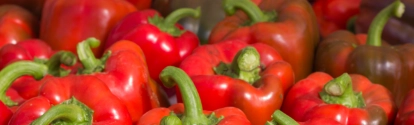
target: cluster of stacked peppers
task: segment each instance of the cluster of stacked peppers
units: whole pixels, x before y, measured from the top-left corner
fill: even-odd
[[[219,1],[199,0],[17,0],[2,0],[0,4],[0,125],[87,124],[122,125],[151,125],[155,124],[168,125],[194,124],[219,125],[309,125],[320,124],[337,125],[376,124],[380,125],[395,124],[414,124],[414,83],[414,62],[414,57],[409,54],[414,52],[413,33],[414,2],[407,0],[311,0],[225,0]]]

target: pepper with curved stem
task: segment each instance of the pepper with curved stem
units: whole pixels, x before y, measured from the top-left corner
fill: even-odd
[[[232,107],[223,108],[212,112],[208,111],[203,111],[202,105],[197,91],[190,77],[182,70],[176,67],[168,66],[160,73],[160,78],[164,85],[168,87],[178,86],[182,94],[183,92],[182,98],[184,99],[184,103],[179,103],[172,106],[168,109],[164,108],[159,108],[153,109],[147,112],[141,119],[138,125],[151,124],[173,125],[180,124],[186,124],[184,125],[193,124],[199,124],[197,125],[206,124],[206,125],[213,124],[220,124],[221,121],[226,121],[226,123],[237,124],[246,123],[250,124],[242,111],[236,108]],[[181,114],[178,118],[176,114]],[[225,119],[229,117],[232,119]],[[206,114],[210,116],[206,117]]]
[[[162,70],[164,68],[168,66],[176,66],[180,64],[181,60],[187,57],[200,44],[197,36],[193,33],[182,28],[183,27],[176,22],[185,17],[199,18],[201,12],[200,8],[193,9],[191,8],[181,8],[176,10],[166,17],[162,18],[156,10],[150,9],[139,11],[130,14],[120,21],[116,27],[111,32],[108,36],[108,39],[105,44],[105,48],[106,48],[120,40],[128,40],[133,42],[140,46],[144,52],[150,75],[150,77],[162,86],[159,78],[159,74]],[[169,95],[173,95],[173,90],[167,92]]]
[[[314,51],[319,42],[319,35],[318,26],[311,6],[308,1],[298,0],[263,0],[256,6],[251,0],[223,0],[223,7],[229,15],[224,18],[223,20],[216,24],[210,34],[208,43],[218,43],[230,40],[239,40],[246,43],[263,43],[271,46],[278,51],[285,61],[287,61],[293,67],[296,79],[300,79],[304,78],[312,72],[313,68]]]
[[[31,125],[48,125],[54,123],[63,124],[83,124],[87,125],[92,124],[93,120],[93,110],[92,110],[84,104],[82,103],[75,99],[77,98],[72,97],[72,98],[59,104],[54,106],[47,110],[43,115],[32,122]]]
[[[4,68],[0,71],[0,83],[2,83],[0,87],[0,100],[8,106],[12,106],[17,105],[17,103],[13,101],[5,94],[6,90],[10,87],[14,80],[24,75],[30,75],[34,77],[36,79],[40,79],[44,77],[47,74],[48,70],[47,66],[42,64],[32,62],[28,61],[19,61],[14,63],[13,63]]]
[[[414,88],[414,84],[409,84],[414,78],[410,75],[414,73],[414,66],[410,65],[414,63],[414,57],[406,54],[414,53],[414,44],[407,44],[394,46],[386,44],[386,42],[381,39],[382,32],[387,21],[393,17],[399,18],[403,13],[405,4],[400,1],[396,0],[381,11],[372,22],[368,34],[354,34],[347,31],[339,31],[332,34],[327,37],[320,43],[316,52],[315,70],[328,73],[334,77],[340,76],[344,73],[352,73],[364,75],[373,82],[384,86],[391,91],[397,106],[400,106],[400,104],[410,89]],[[366,39],[362,37],[366,35]]]
[[[154,82],[152,82],[149,76],[146,59],[140,46],[130,41],[125,40],[117,42],[107,49],[104,56],[100,59],[95,58],[95,57],[91,50],[91,47],[95,47],[99,45],[100,41],[94,38],[90,38],[80,42],[77,49],[80,62],[84,65],[84,69],[80,69],[78,73],[82,75],[88,75],[96,77],[103,81],[118,98],[126,105],[134,123],[137,122],[141,116],[148,110],[162,106],[169,106],[169,104],[164,104],[160,102],[169,102],[167,101],[163,101],[163,95],[152,89]]]

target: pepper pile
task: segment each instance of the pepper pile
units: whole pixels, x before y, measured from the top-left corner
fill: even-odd
[[[209,0],[3,0],[0,3],[0,125],[79,124],[126,125],[177,125],[186,124],[227,125],[313,125],[317,124],[340,125],[392,125],[414,124],[413,102],[414,98],[414,55],[414,43],[411,38],[414,34],[414,2],[406,0]]]

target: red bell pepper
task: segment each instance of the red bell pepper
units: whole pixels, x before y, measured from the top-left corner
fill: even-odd
[[[344,31],[338,31],[329,36],[320,43],[316,52],[315,65],[315,70],[328,73],[334,77],[338,76],[345,72],[359,74],[365,76],[373,82],[385,86],[391,92],[398,107],[410,89],[414,88],[414,84],[410,84],[414,79],[411,74],[414,74],[414,66],[412,65],[414,62],[414,56],[406,55],[414,52],[414,44],[408,44],[392,46],[385,44],[387,42],[382,41],[381,34],[386,23],[391,16],[401,16],[403,11],[401,11],[404,4],[399,1],[396,1],[385,9],[379,14],[371,25],[370,31],[367,35],[367,39],[362,42],[358,40],[354,34]]]
[[[342,124],[354,125],[357,124],[391,124],[394,118],[396,110],[390,91],[381,85],[372,83],[364,76],[356,74],[351,74],[349,75],[346,73],[334,79],[328,74],[321,72],[316,72],[295,84],[290,90],[285,99],[281,110],[296,120],[301,122],[316,118],[324,118],[333,119]]]
[[[144,114],[140,121],[139,121],[138,125],[146,125],[169,124],[189,124],[196,125],[194,124],[202,125],[200,124],[211,125],[215,124],[220,125],[250,125],[249,119],[247,120],[246,116],[240,109],[233,107],[227,107],[215,110],[214,112],[208,111],[203,111],[203,109],[200,98],[196,89],[193,83],[188,75],[182,70],[178,68],[171,66],[167,66],[160,74],[160,78],[164,85],[168,87],[173,87],[176,85],[181,89],[179,90],[183,93],[182,97],[185,103],[178,103],[168,108],[156,108],[151,110]]]
[[[414,107],[413,103],[414,97],[414,90],[410,90],[412,91],[409,91],[401,106],[400,105],[399,110],[396,117],[394,125],[407,125],[414,124]]]
[[[148,9],[151,7],[152,0],[126,0],[129,2],[134,5],[137,9],[137,10],[141,10]]]
[[[137,122],[143,114],[151,109],[162,106],[157,95],[153,90],[149,84],[153,83],[150,78],[146,61],[144,54],[140,46],[130,41],[125,40],[117,42],[107,49],[104,55],[101,59],[96,59],[91,49],[100,45],[100,41],[94,38],[89,38],[84,41],[79,43],[77,48],[79,59],[84,68],[79,70],[81,74],[93,76],[103,81],[110,88],[111,92],[119,98],[127,107],[133,122]]]
[[[136,10],[136,8],[128,2],[124,0],[55,0],[47,0],[44,5],[41,21],[40,32],[40,39],[45,41],[55,50],[67,50],[76,53],[76,44],[89,37],[94,37],[102,41],[105,41],[109,32],[115,25],[117,23],[128,14]],[[94,49],[94,54],[97,56],[101,56],[104,49],[102,46]]]
[[[15,44],[20,41],[28,39],[37,37],[38,35],[37,34],[39,26],[39,22],[38,18],[37,18],[27,10],[16,5],[8,4],[2,4],[4,5],[0,5],[0,48],[7,44],[12,43],[10,44]]]
[[[280,108],[285,94],[295,81],[293,70],[289,63],[285,62],[274,48],[262,43],[249,44],[235,40],[213,44],[209,44],[201,46],[194,50],[192,54],[182,61],[180,66],[191,78],[200,95],[204,109],[209,110],[215,110],[224,107],[233,106],[241,109],[253,124],[262,124],[271,119],[271,115],[275,110]],[[181,93],[177,91],[177,96],[178,102],[182,102],[180,95]]]
[[[351,26],[352,22],[357,18],[353,17],[356,16],[359,12],[359,6],[361,2],[361,0],[316,0],[312,5],[317,20],[319,25],[319,30],[322,37],[326,37],[327,36],[333,32],[339,30],[352,29],[353,27]]]
[[[128,125],[132,124],[131,118],[126,107],[122,103],[116,96],[112,94],[108,87],[100,80],[95,77],[79,75],[79,76],[71,74],[71,75],[59,78],[54,77],[45,82],[39,94],[39,96],[32,98],[21,105],[13,115],[9,122],[9,125],[26,125],[31,124],[44,125],[53,123],[70,124],[78,124],[82,123],[89,124],[93,123],[94,124],[117,125]],[[86,106],[81,106],[75,101],[75,106],[70,99],[73,97],[86,105]],[[86,107],[87,107],[94,111],[84,111]],[[69,102],[65,102],[65,100],[69,100]]]
[[[304,78],[312,72],[313,64],[314,52],[319,40],[318,26],[311,6],[308,1],[302,0],[270,0],[262,1],[259,5],[259,7],[250,0],[223,0],[226,12],[233,15],[227,17],[216,25],[212,31],[209,38],[209,43],[215,43],[230,39],[241,39],[245,42],[250,43],[264,43],[275,48],[286,61],[291,64],[294,71],[296,80]],[[239,8],[244,11],[235,11]]]
[[[50,56],[54,54],[53,53],[51,47],[45,43],[45,42],[38,39],[30,39],[26,40],[20,41],[14,44],[7,44],[0,48],[0,69],[2,69],[9,64],[20,60],[29,60],[42,59],[42,60],[50,58]]]
[[[48,67],[41,67],[37,65],[32,65],[24,63],[17,61],[9,65],[1,70],[0,77],[4,79],[2,83],[0,87],[0,98],[6,105],[11,106],[20,104],[26,100],[36,96],[39,94],[39,91],[43,83],[43,81],[47,81],[48,78],[55,77],[59,77],[68,75],[70,71],[65,69],[61,68],[61,65],[72,65],[76,63],[77,58],[73,53],[69,52],[62,51],[53,55],[48,61],[44,62],[36,62],[41,63]],[[22,60],[24,62],[32,62],[28,61]],[[8,77],[4,78],[3,77]]]
[[[182,18],[187,16],[200,17],[200,9],[193,10],[195,9],[182,8],[182,9],[177,10],[165,18],[160,17],[160,14],[155,10],[150,9],[136,12],[127,16],[112,30],[106,43],[105,49],[120,40],[129,40],[134,42],[141,47],[145,55],[150,73],[151,78],[159,82],[159,73],[167,66],[178,66],[181,61],[191,53],[191,51],[199,45],[199,41],[196,35],[189,31],[182,29],[180,25],[176,24],[177,21]]]
[[[319,118],[310,119],[310,120],[303,122],[298,122],[293,119],[292,118],[281,111],[280,110],[276,110],[272,115],[272,121],[267,122],[265,125],[319,125],[317,124],[322,125],[320,124],[327,125],[343,125],[338,122],[332,119],[324,118],[323,117]]]
[[[6,125],[9,121],[9,120],[11,117],[13,113],[12,112],[1,100],[0,103],[0,117],[1,115],[0,120],[0,124],[2,125]]]

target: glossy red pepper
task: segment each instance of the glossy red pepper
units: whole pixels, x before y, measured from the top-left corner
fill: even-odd
[[[189,16],[198,17],[200,14],[200,9],[195,10],[193,9],[183,8],[172,13],[165,18],[160,17],[160,15],[157,11],[150,9],[136,12],[129,15],[122,20],[111,32],[106,43],[105,48],[107,48],[119,40],[129,40],[134,42],[141,47],[145,55],[150,73],[151,78],[159,82],[159,74],[164,67],[169,66],[178,66],[181,61],[191,53],[191,51],[199,45],[199,41],[196,35],[189,31],[183,29],[175,22],[184,17]]]
[[[355,21],[355,17],[359,12],[359,6],[361,2],[361,0],[316,0],[312,5],[317,20],[319,25],[319,30],[322,37],[326,37],[327,36],[333,32],[339,30],[352,29],[353,27],[351,23]]]
[[[203,45],[195,49],[190,56],[183,60],[180,66],[191,78],[200,95],[204,109],[209,110],[214,110],[225,107],[232,106],[239,108],[244,112],[253,124],[262,124],[271,119],[270,117],[273,112],[281,107],[284,95],[293,84],[295,82],[293,70],[289,63],[283,61],[278,52],[272,47],[262,43],[249,44],[235,40],[220,43]],[[178,102],[182,102],[180,95],[181,93],[177,91],[177,96]]]
[[[20,41],[18,43],[12,44],[8,44],[3,47],[0,48],[0,69],[1,69],[11,63],[21,60],[31,60],[40,59],[44,60],[50,58],[51,55],[53,55],[53,52],[50,46],[45,43],[45,42],[38,39],[30,39],[26,40]]]
[[[292,118],[281,111],[280,110],[276,110],[272,115],[272,121],[266,122],[266,124],[264,125],[322,125],[320,124],[327,125],[343,125],[338,122],[332,119],[330,119],[322,117],[311,119],[304,122],[298,122],[293,119]]]
[[[181,89],[179,90],[183,93],[182,97],[185,103],[178,103],[168,108],[159,108],[153,109],[144,114],[140,121],[139,121],[138,125],[147,125],[170,124],[181,124],[188,125],[190,124],[195,125],[195,124],[199,125],[203,124],[210,125],[250,125],[250,123],[246,116],[240,109],[233,107],[227,107],[218,109],[214,111],[203,111],[203,109],[200,98],[196,89],[193,83],[188,75],[182,70],[176,67],[168,66],[160,74],[160,78],[164,85],[168,87],[173,87],[176,85]]]
[[[41,21],[40,32],[40,38],[46,42],[55,50],[67,50],[76,53],[76,44],[90,37],[94,37],[102,41],[105,41],[110,31],[115,25],[117,23],[128,14],[136,10],[136,8],[125,0],[62,0],[47,0],[44,5]],[[97,56],[101,56],[104,49],[103,46],[94,49],[94,54]]]
[[[264,43],[275,48],[286,61],[291,64],[294,71],[296,80],[304,78],[312,72],[313,68],[314,51],[319,41],[319,35],[317,22],[311,6],[308,1],[302,0],[266,0],[261,2],[258,6],[249,0],[224,0],[224,10],[230,15],[216,25],[212,31],[209,38],[209,43],[215,43],[230,39],[240,39],[248,43]],[[239,8],[244,11],[235,11]]]
[[[152,0],[126,0],[129,2],[134,5],[137,9],[137,10],[141,10],[148,9],[151,7]]]
[[[345,72],[350,73],[360,74],[365,76],[373,82],[385,86],[391,92],[398,107],[410,89],[414,88],[414,84],[410,84],[414,79],[411,74],[414,74],[414,56],[408,55],[414,52],[414,44],[408,44],[391,46],[381,39],[381,36],[384,26],[390,17],[396,16],[400,16],[404,13],[402,12],[404,4],[397,0],[392,4],[390,5],[379,14],[371,25],[370,31],[367,35],[366,40],[358,40],[357,35],[344,31],[339,31],[332,34],[325,39],[320,43],[316,52],[315,61],[315,70],[328,73],[334,77],[338,76]]]
[[[0,120],[0,124],[2,125],[6,125],[9,121],[9,120],[12,116],[13,112],[1,101],[0,102],[0,117],[1,115]]]
[[[0,5],[0,48],[9,43],[14,44],[23,40],[34,38],[38,36],[39,24],[39,20],[31,13],[27,10],[19,6],[11,4],[2,4],[4,5]]]
[[[301,122],[316,118],[324,118],[333,119],[342,124],[352,125],[359,124],[391,124],[395,118],[396,107],[393,101],[390,91],[381,85],[372,83],[364,76],[356,74],[344,74],[334,79],[328,74],[321,72],[316,72],[301,80],[292,87],[284,101],[282,111],[296,120]]]
[[[414,124],[414,103],[413,105],[414,97],[414,90],[412,90],[408,92],[406,97],[399,108],[399,110],[396,117],[394,125],[407,125]]]
[[[36,61],[37,63],[46,65],[46,68],[40,67],[36,67],[36,65],[32,65],[24,63],[17,61],[12,63],[6,67],[1,70],[0,76],[3,80],[0,86],[0,98],[6,105],[11,106],[20,104],[30,98],[37,96],[42,85],[45,80],[46,82],[48,78],[55,77],[60,77],[68,75],[71,71],[61,68],[61,65],[75,65],[77,58],[73,53],[69,52],[62,51],[55,54],[49,59],[43,62]],[[26,62],[31,62],[33,61],[20,60]],[[25,68],[27,69],[20,69]]]
[[[100,80],[95,77],[90,76],[76,75],[70,75],[62,78],[52,78],[45,82],[39,94],[39,96],[32,98],[21,105],[15,112],[10,120],[9,125],[18,125],[41,124],[49,124],[58,122],[64,124],[78,124],[82,123],[91,124],[120,125],[127,125],[132,124],[131,118],[126,107],[122,103],[116,96],[112,94],[108,87]],[[74,101],[64,102],[72,98],[75,98],[80,101],[75,103]],[[93,111],[84,111],[86,106]],[[79,105],[79,102],[84,103],[83,107]]]
[[[166,105],[161,104],[156,92],[152,90],[150,84],[154,83],[149,76],[148,68],[144,54],[140,46],[130,41],[125,40],[116,42],[106,50],[104,56],[100,59],[96,59],[91,49],[100,45],[100,41],[94,38],[90,38],[83,41],[78,44],[78,53],[79,59],[84,68],[79,70],[80,74],[90,75],[98,78],[103,81],[110,88],[111,92],[119,98],[123,104],[127,107],[133,122],[137,122],[143,114],[151,109]]]

